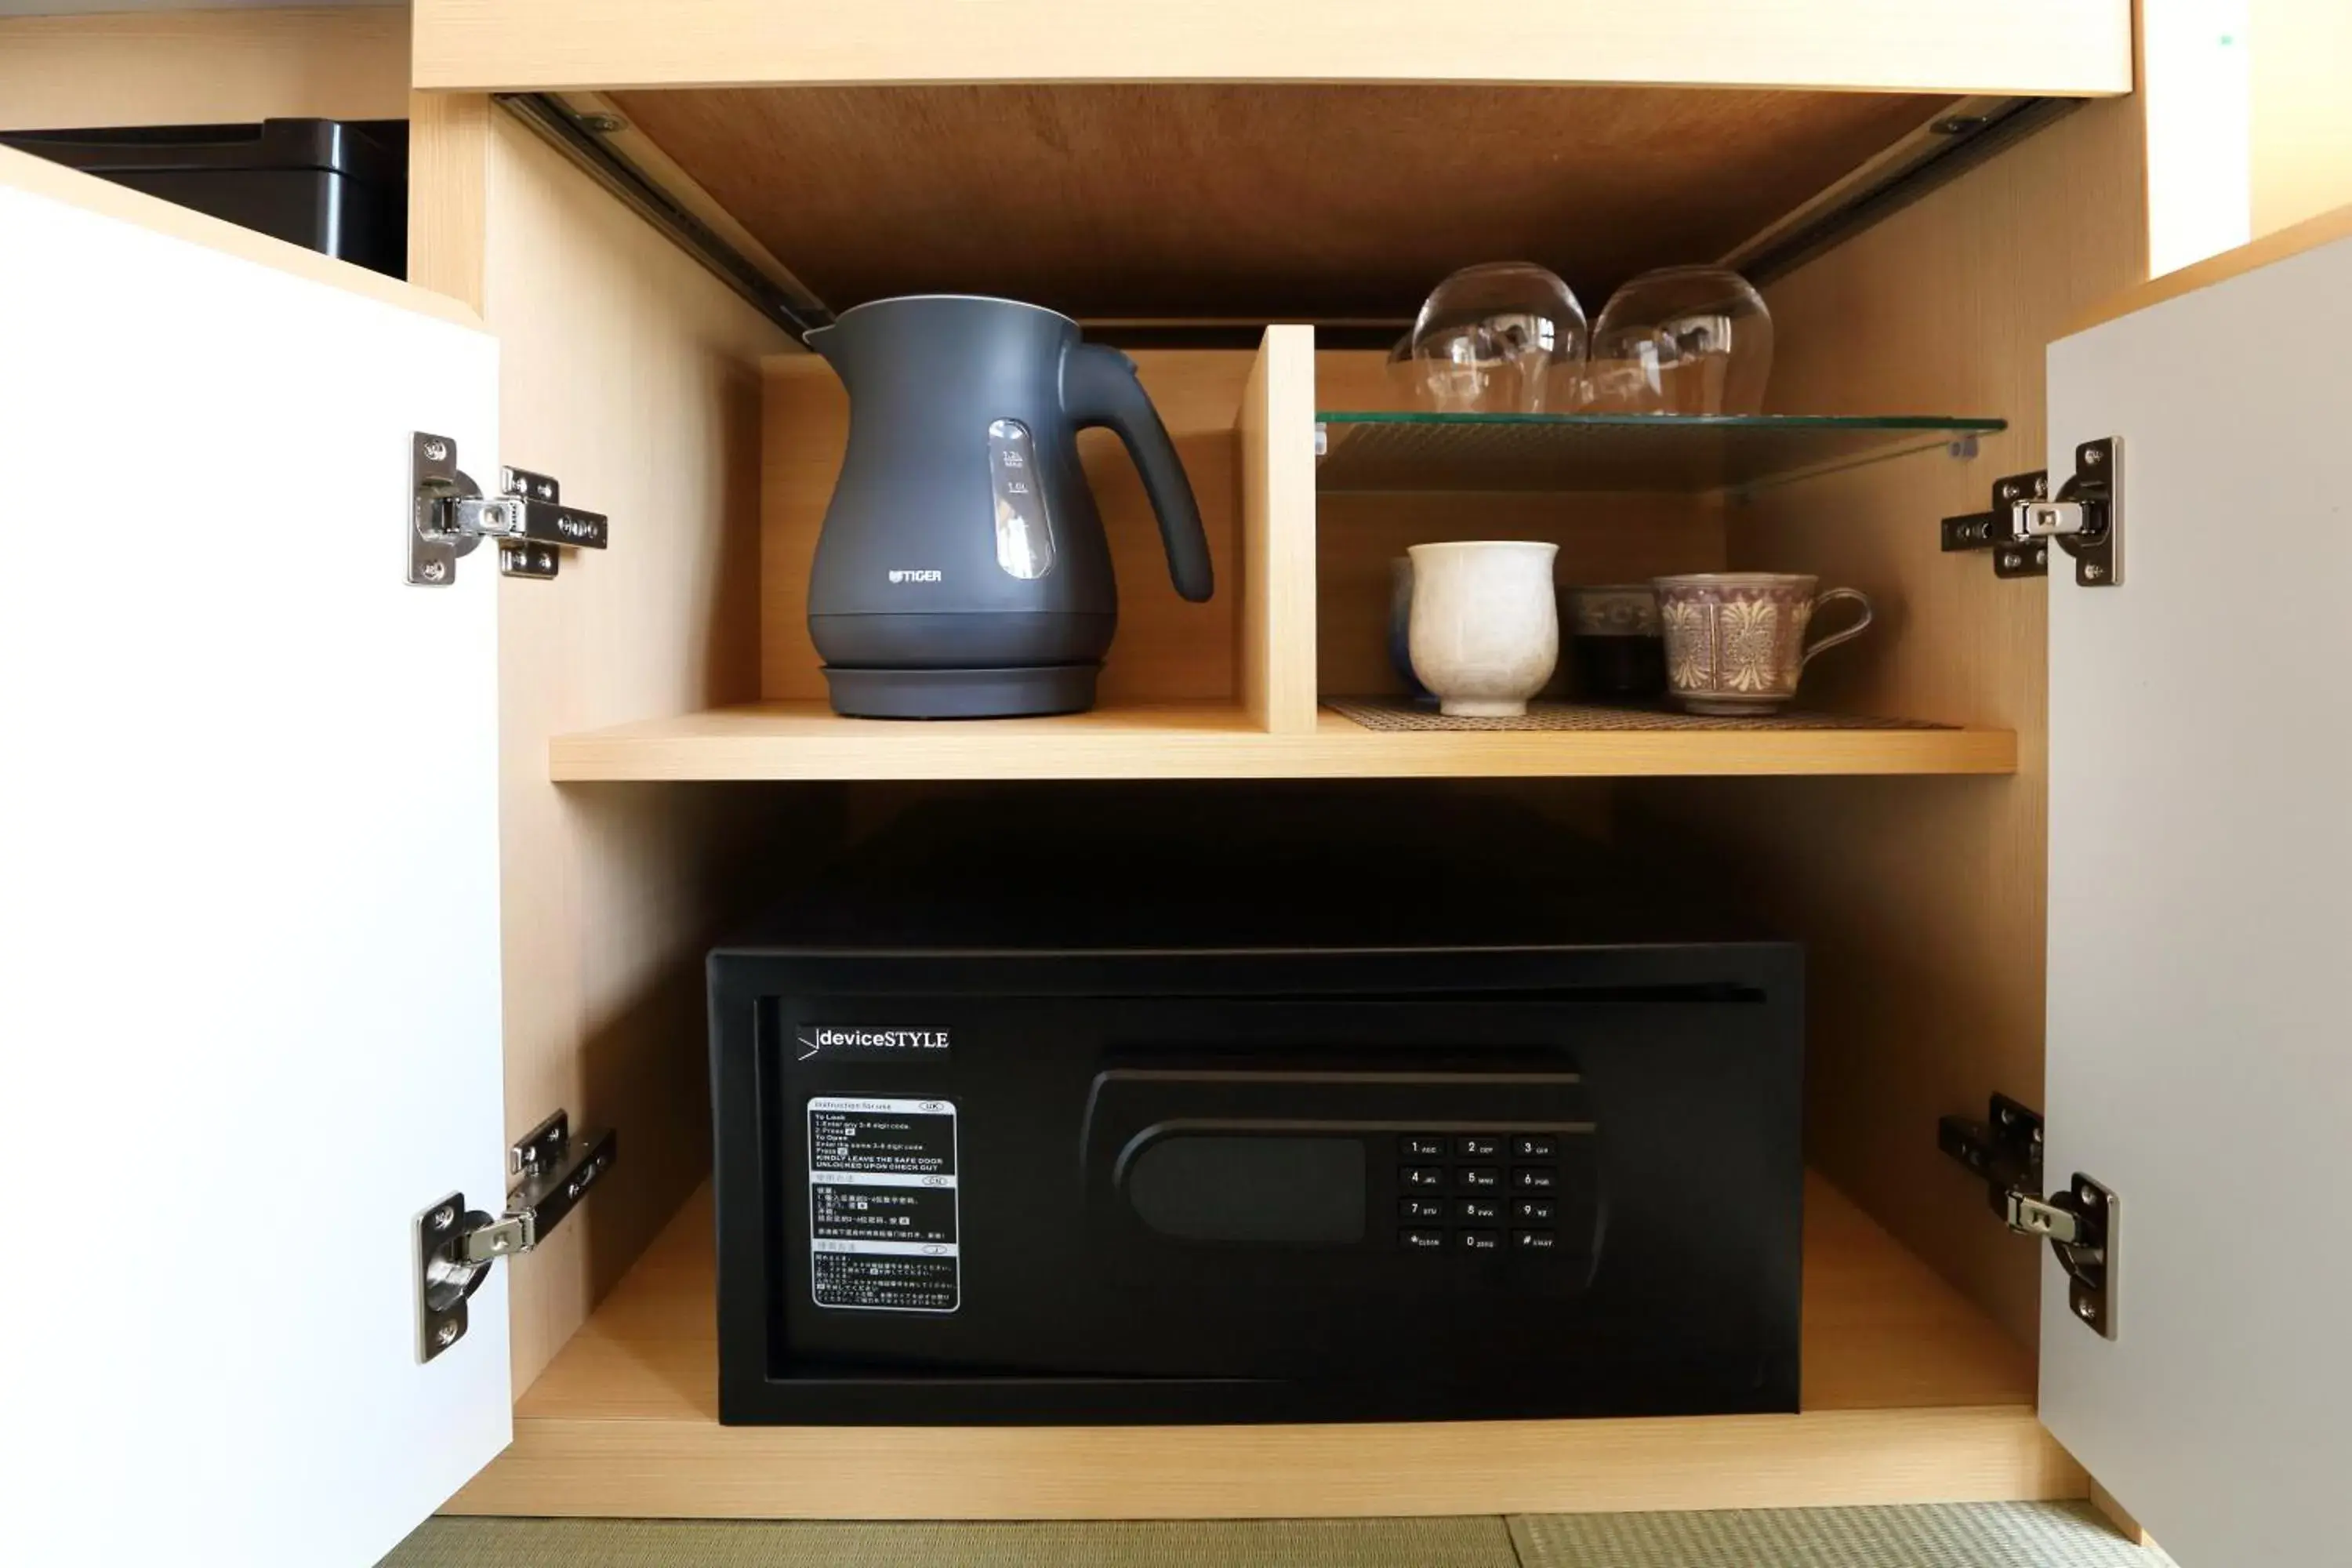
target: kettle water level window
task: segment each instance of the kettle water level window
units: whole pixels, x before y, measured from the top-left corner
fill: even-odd
[[[993,492],[996,557],[1000,567],[1017,579],[1041,578],[1053,568],[1055,553],[1050,521],[1044,496],[1034,479],[1034,454],[1029,427],[1018,420],[997,419],[989,426],[990,467]]]

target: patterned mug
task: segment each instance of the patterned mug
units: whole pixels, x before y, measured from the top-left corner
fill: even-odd
[[[1811,575],[1761,573],[1713,573],[1654,578],[1665,647],[1669,692],[1675,704],[1696,713],[1731,716],[1769,714],[1794,697],[1802,668],[1815,654],[1861,635],[1874,618],[1870,600],[1856,589],[1834,588],[1816,595],[1817,578]],[[1823,605],[1843,598],[1861,606],[1861,617],[1854,625],[1807,646],[1804,639],[1811,618]]]

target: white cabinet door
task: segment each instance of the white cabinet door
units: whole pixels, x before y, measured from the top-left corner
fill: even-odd
[[[2114,436],[2125,443],[2122,585],[2078,586],[2070,561],[2053,552],[2050,584],[2050,843],[2047,1184],[2055,1189],[2085,1172],[2119,1196],[2114,1341],[2071,1321],[2065,1280],[2050,1262],[2043,1281],[2041,1411],[2051,1430],[2185,1568],[2263,1568],[2346,1562],[2345,1489],[2352,1475],[2352,242],[2338,242],[2233,276],[2061,341],[2050,350],[2050,471],[2071,473],[2076,443]]]
[[[12,1207],[0,1360],[0,1558],[15,1563],[369,1564],[507,1443],[511,1408],[503,1280],[475,1297],[468,1337],[420,1365],[412,1224],[420,1210],[456,1187],[478,1205],[503,1193],[498,897],[495,564],[486,548],[444,589],[404,584],[411,431],[450,435],[477,479],[497,453],[496,342],[446,305],[145,199],[0,151],[0,1165]]]

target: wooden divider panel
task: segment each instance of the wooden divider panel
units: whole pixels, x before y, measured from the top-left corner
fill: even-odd
[[[1243,521],[1240,578],[1242,689],[1244,706],[1264,729],[1279,733],[1305,733],[1316,727],[1318,521],[1313,474],[1314,335],[1311,326],[1270,326],[1251,371],[1239,418]]]

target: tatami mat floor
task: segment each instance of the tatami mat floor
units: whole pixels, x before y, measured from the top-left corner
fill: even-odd
[[[756,1523],[445,1518],[429,1521],[383,1561],[383,1568],[2173,1568],[2162,1552],[2129,1544],[2083,1503],[2008,1503],[1888,1508],[1433,1519],[932,1524]]]

